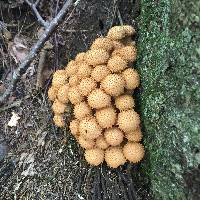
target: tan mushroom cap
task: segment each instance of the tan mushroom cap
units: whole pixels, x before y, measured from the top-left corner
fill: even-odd
[[[131,68],[129,68],[125,70],[122,73],[122,75],[125,81],[125,85],[126,89],[132,90],[139,86],[140,82],[140,80],[139,75],[137,71]]]
[[[125,82],[121,75],[117,74],[112,74],[108,75],[101,83],[101,86],[104,91],[108,94],[112,96],[117,96],[125,92],[124,91]]]
[[[85,153],[84,155],[86,160],[90,165],[97,166],[101,164],[102,162],[103,164],[104,158],[104,151],[102,149],[96,148],[92,148],[94,149],[87,149],[86,148]]]
[[[99,82],[104,79],[107,75],[111,73],[111,72],[107,67],[106,65],[97,65],[93,70],[91,74],[91,77],[98,82]]]
[[[133,110],[126,110],[128,111],[123,111],[118,114],[118,118],[117,123],[120,129],[125,132],[128,133],[135,130],[139,127],[140,122],[140,118],[138,113]]]
[[[103,135],[100,135],[96,140],[96,146],[101,149],[106,149],[110,146],[109,145],[106,141]]]
[[[82,53],[78,53],[75,58],[75,61],[78,62],[84,62],[85,61],[85,57],[86,53],[84,52],[80,52]]]
[[[125,136],[128,140],[129,141],[136,142],[140,142],[142,139],[143,135],[141,131],[141,129],[139,126],[137,129],[131,132],[125,134]]]
[[[110,128],[116,123],[117,115],[115,109],[112,107],[107,107],[96,111],[96,119],[99,125],[103,128]]]
[[[135,30],[132,26],[128,25],[123,25],[123,28],[125,31],[126,36],[130,36],[134,35],[136,31]]]
[[[109,145],[113,146],[117,146],[121,144],[123,140],[124,136],[123,132],[118,128],[117,127],[113,127],[113,128],[106,129],[104,135],[106,141]]]
[[[71,132],[72,135],[74,136],[78,136],[79,134],[79,121],[76,119],[75,119],[71,121],[70,124],[69,128]]]
[[[79,92],[80,90],[81,95],[86,96],[88,96],[92,90],[94,90],[96,87],[97,86],[96,81],[95,81],[91,78],[84,78],[80,83],[79,88]]]
[[[102,134],[102,130],[101,128],[96,121],[96,119],[94,118],[88,117],[80,121],[79,127],[79,131],[81,135],[87,139],[88,139],[92,140],[97,138]]]
[[[55,101],[53,103],[52,108],[53,112],[57,114],[61,114],[65,112],[66,108],[66,104],[64,104],[57,99],[55,99]]]
[[[78,142],[82,148],[87,149],[92,149],[95,145],[95,141],[94,140],[90,140],[83,138],[85,137],[79,136],[78,138]]]
[[[124,45],[123,43],[119,41],[113,40],[113,49],[116,50],[121,48],[125,46]]]
[[[80,64],[79,65],[77,72],[77,75],[79,79],[83,79],[90,76],[91,73],[93,68],[91,67],[93,66],[88,65],[88,64],[84,62]]]
[[[56,126],[60,127],[64,127],[65,125],[64,118],[63,120],[63,115],[59,114],[55,114],[53,118],[53,120]]]
[[[135,104],[133,97],[131,95],[123,94],[125,95],[121,95],[117,97],[116,96],[115,103],[116,107],[121,111],[125,110],[134,109],[132,108],[136,105]]]
[[[63,87],[62,85],[58,91],[57,97],[59,101],[65,104],[66,102],[67,104],[69,100],[68,97],[69,85],[63,85]]]
[[[109,147],[105,152],[105,160],[108,166],[112,168],[116,168],[120,166],[121,165],[123,165],[126,161],[125,157],[124,156],[121,148],[119,147]]]
[[[145,151],[143,145],[139,143],[132,142],[128,142],[123,148],[123,153],[126,159],[133,163],[137,163],[137,162],[141,161],[144,156]]]
[[[123,70],[128,67],[127,62],[122,59],[122,58],[118,56],[114,56],[112,57],[111,57],[108,61],[107,67],[109,68],[111,72],[119,72]]]
[[[77,75],[75,74],[76,75],[72,75],[69,79],[69,84],[72,88],[73,87],[78,85],[80,81]]]
[[[89,94],[88,99],[88,104],[93,108],[99,109],[102,108],[106,107],[111,105],[111,97],[104,92],[104,91],[100,89],[96,89],[94,90]]]
[[[83,102],[83,96],[81,95],[79,90],[77,86],[75,86],[70,88],[69,89],[68,95],[69,101],[73,104],[77,104],[81,102],[82,100]]]
[[[120,40],[126,36],[126,32],[124,28],[121,26],[112,26],[114,27],[110,28],[107,34],[107,37],[113,40]]]
[[[56,87],[51,86],[48,91],[48,97],[50,101],[54,101],[55,100],[57,96],[58,88]]]
[[[103,64],[107,63],[107,62],[109,58],[109,53],[106,51],[102,49],[92,49],[94,50],[89,50],[86,54],[86,61],[89,65],[93,65],[94,66]]]
[[[86,102],[82,102],[80,103],[75,105],[74,108],[74,115],[76,119],[81,120],[87,116],[90,116],[92,113],[92,111],[88,104]]]
[[[66,83],[67,79],[66,71],[64,70],[58,70],[54,73],[52,81],[52,85],[53,87],[57,87],[58,88]]]
[[[100,37],[96,39],[95,40],[91,46],[91,49],[103,49],[109,52],[110,51],[113,49],[113,45],[112,40],[111,40],[108,38],[102,37]]]
[[[67,75],[70,76],[71,76],[77,73],[78,67],[77,62],[76,62],[73,60],[71,60],[67,65],[65,69]]]

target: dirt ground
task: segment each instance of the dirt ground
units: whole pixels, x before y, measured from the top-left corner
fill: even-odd
[[[136,25],[135,20],[138,16],[140,12],[138,1],[127,0],[117,1],[103,1],[90,0],[86,1],[80,1],[78,5],[75,9],[70,9],[62,24],[51,37],[49,40],[53,47],[47,54],[45,62],[46,77],[42,88],[36,91],[37,70],[39,55],[30,66],[25,77],[24,75],[6,104],[0,107],[0,199],[68,199],[72,200],[81,199],[110,199],[114,200],[121,199],[150,199],[149,188],[149,180],[141,174],[139,165],[132,165],[128,164],[116,170],[112,170],[103,165],[97,168],[89,167],[83,159],[83,152],[70,135],[67,127],[64,131],[55,127],[52,122],[51,106],[47,99],[47,89],[50,83],[51,79],[48,75],[57,69],[62,69],[70,59],[73,59],[75,55],[79,52],[87,50],[91,43],[97,36],[104,35],[111,26],[120,23],[120,15],[124,24]],[[37,36],[40,26],[29,7],[23,1],[9,1],[6,3],[0,0],[0,21],[6,24],[9,34],[9,38],[0,37],[0,94],[7,87],[10,81],[10,76],[12,72],[18,65],[15,60],[9,47],[16,36],[23,38],[26,42],[27,49],[37,40]],[[62,5],[62,1],[53,1],[41,0],[39,7],[43,17],[47,19],[55,15]],[[10,127],[8,125],[14,111],[20,118],[16,126]],[[68,114],[65,119],[69,121],[72,115]]]

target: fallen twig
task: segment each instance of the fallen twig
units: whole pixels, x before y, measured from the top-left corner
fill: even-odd
[[[8,98],[15,87],[21,76],[26,70],[31,62],[34,58],[38,52],[43,46],[55,29],[61,22],[66,12],[70,5],[72,5],[72,0],[67,0],[66,4],[65,2],[62,8],[53,20],[50,22],[48,28],[47,26],[44,32],[36,43],[34,44],[29,53],[25,59],[19,66],[18,68],[14,70],[12,77],[12,80],[9,86],[6,90],[2,96],[0,96],[0,104],[5,102],[7,98]]]

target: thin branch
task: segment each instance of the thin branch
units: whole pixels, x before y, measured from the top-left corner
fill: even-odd
[[[5,102],[8,97],[9,97],[11,93],[14,89],[22,74],[25,72],[29,65],[35,57],[36,55],[43,46],[44,44],[48,39],[51,35],[55,29],[61,22],[65,15],[70,5],[72,5],[72,0],[67,0],[64,4],[62,8],[56,16],[49,24],[49,25],[36,43],[34,44],[26,58],[19,66],[18,68],[14,70],[12,77],[12,81],[11,82],[6,90],[3,95],[0,96],[0,104]]]

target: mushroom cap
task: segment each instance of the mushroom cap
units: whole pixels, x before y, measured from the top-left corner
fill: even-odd
[[[85,57],[86,53],[84,52],[80,52],[82,53],[78,53],[75,58],[75,61],[78,62],[84,62],[85,61]]]
[[[93,65],[94,66],[103,64],[107,63],[107,62],[109,58],[109,53],[106,51],[102,49],[94,49],[87,51],[86,56],[86,61],[89,65]]]
[[[121,165],[123,165],[126,161],[125,157],[124,156],[121,148],[119,147],[112,147],[108,148],[105,152],[105,160],[108,166],[112,168],[116,168],[120,166]]]
[[[69,100],[68,97],[69,85],[64,85],[60,87],[57,94],[57,97],[59,101],[65,104],[66,102],[67,104]]]
[[[103,128],[111,128],[116,122],[117,115],[115,109],[112,107],[107,107],[96,111],[96,119],[99,125]]]
[[[67,65],[65,69],[67,75],[70,76],[71,76],[77,73],[78,67],[77,62],[76,62],[73,60],[71,60]]]
[[[109,69],[108,69],[106,65],[97,65],[93,70],[91,74],[91,77],[98,82],[99,82],[104,79],[107,75],[111,73]]]
[[[123,111],[118,114],[118,118],[117,123],[120,129],[125,132],[128,133],[135,130],[139,127],[140,122],[140,118],[138,113],[133,110],[126,110],[128,111]]]
[[[102,162],[103,164],[104,158],[104,151],[102,149],[96,148],[92,148],[94,149],[87,149],[86,148],[85,153],[84,155],[86,160],[90,165],[97,166],[101,164]]]
[[[136,31],[135,30],[132,26],[128,25],[123,25],[123,28],[125,31],[126,36],[130,36],[134,35]]]
[[[95,141],[94,140],[90,140],[86,139],[82,136],[79,136],[78,138],[78,142],[82,148],[87,149],[92,149],[95,145]]]
[[[50,101],[54,101],[55,100],[57,96],[58,88],[56,87],[51,86],[48,91],[48,97]]]
[[[107,67],[109,68],[111,72],[119,72],[123,70],[128,67],[127,62],[122,59],[122,58],[118,56],[114,56],[112,57],[111,57],[108,61]]]
[[[96,89],[94,90],[89,94],[88,99],[88,104],[93,108],[99,109],[105,107],[110,106],[111,104],[111,97],[104,92],[104,91],[100,89]]]
[[[88,139],[92,140],[97,138],[102,134],[102,130],[101,128],[96,121],[96,119],[94,118],[88,117],[80,121],[79,127],[79,131],[81,135],[87,139]]]
[[[135,70],[131,68],[129,68],[125,70],[122,73],[122,75],[125,81],[125,88],[131,90],[132,90],[139,86],[140,82],[140,78],[138,72]]]
[[[89,106],[86,102],[80,102],[80,103],[75,105],[74,108],[74,113],[75,119],[76,117],[79,121],[80,120],[86,117],[86,116],[90,116],[92,112],[91,108]]]
[[[117,127],[113,127],[113,128],[106,129],[104,135],[106,141],[109,145],[113,146],[117,146],[121,144],[123,140],[124,136],[123,132],[118,128]]]
[[[69,128],[71,132],[72,135],[74,136],[78,136],[79,134],[79,121],[76,119],[75,119],[71,121],[70,124]]]
[[[65,112],[66,108],[66,105],[61,102],[57,99],[55,99],[55,101],[53,103],[52,108],[53,112],[57,114],[61,114]]]
[[[82,95],[84,96],[88,96],[90,92],[96,88],[97,86],[96,82],[91,78],[85,78],[83,79],[82,79],[79,86],[79,90],[81,94]]]
[[[78,85],[80,81],[77,75],[76,74],[69,77],[69,84],[71,87],[76,86]]]
[[[60,127],[64,127],[65,125],[64,118],[63,120],[63,115],[59,114],[55,114],[53,118],[53,120],[56,126]]]
[[[124,26],[112,26],[114,27],[110,28],[107,34],[107,37],[113,40],[120,40],[126,36],[126,32],[124,28],[122,27]]]
[[[77,72],[77,75],[79,79],[82,79],[90,76],[91,73],[93,68],[91,68],[93,67],[89,65],[85,62],[84,62],[80,64],[79,65]]]
[[[107,149],[109,145],[106,141],[103,135],[100,135],[96,140],[96,146],[101,149]]]
[[[108,75],[101,83],[101,86],[104,91],[108,94],[112,96],[117,96],[123,93],[124,91],[125,82],[121,75],[117,74],[112,74]]]
[[[143,135],[141,131],[141,129],[139,126],[137,129],[131,132],[125,134],[125,136],[128,140],[129,141],[136,142],[140,142],[142,139]]]
[[[113,46],[112,40],[111,40],[108,38],[102,37],[100,37],[96,39],[95,40],[91,46],[91,49],[103,49],[109,52],[110,51],[112,50]]]
[[[83,96],[81,95],[77,86],[76,86],[69,88],[68,95],[69,101],[73,104],[77,104],[81,102],[82,100],[83,102]]]
[[[124,44],[120,41],[113,40],[113,49],[116,50],[121,48],[124,47]]]
[[[137,162],[141,161],[144,156],[145,150],[144,151],[144,146],[142,144],[133,142],[128,142],[123,148],[123,153],[126,159],[133,163],[137,163]]]
[[[116,96],[115,103],[116,106],[120,111],[132,109],[135,105],[135,103],[133,97],[131,95],[123,94],[125,95],[121,95],[117,97]]]
[[[64,70],[58,70],[54,73],[52,81],[52,86],[53,86],[58,88],[66,83],[67,79],[66,71]]]

